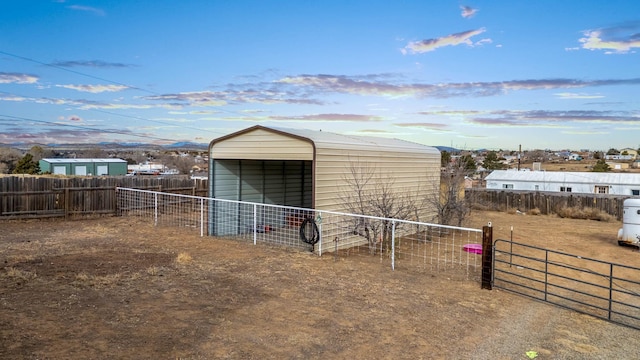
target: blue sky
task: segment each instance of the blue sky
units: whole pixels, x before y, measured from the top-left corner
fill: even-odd
[[[639,148],[640,136],[640,0],[574,1],[278,1],[173,1],[153,0],[121,1],[23,0],[0,3],[0,143],[91,143],[107,141],[165,143],[184,141],[207,143],[216,138],[257,124],[285,128],[303,128],[357,135],[393,137],[430,145],[444,145],[467,149],[580,149]]]

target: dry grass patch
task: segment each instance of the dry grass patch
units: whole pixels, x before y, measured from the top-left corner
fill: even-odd
[[[25,281],[31,280],[36,278],[37,274],[34,272],[19,269],[12,267],[8,267],[7,266],[5,275],[10,278]]]
[[[88,274],[85,272],[81,272],[76,275],[75,280],[73,284],[77,286],[81,286],[99,288],[103,288],[112,287],[119,284],[122,279],[122,274],[110,274],[102,276],[92,275]]]

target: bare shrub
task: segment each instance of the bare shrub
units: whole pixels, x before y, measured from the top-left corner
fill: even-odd
[[[160,268],[156,266],[152,266],[148,268],[147,269],[146,271],[148,275],[154,276],[158,276],[160,273]]]
[[[567,207],[557,208],[555,212],[558,216],[562,218],[581,219],[602,221],[606,222],[615,221],[615,217],[607,213],[595,208],[591,208]]]
[[[541,210],[538,208],[534,208],[530,210],[529,210],[528,214],[533,215],[539,215],[541,214]]]
[[[510,208],[505,211],[509,214],[514,214],[518,213],[518,210],[515,208]]]
[[[184,252],[180,252],[177,256],[176,261],[179,264],[186,264],[190,263],[193,259],[192,258],[188,253]]]

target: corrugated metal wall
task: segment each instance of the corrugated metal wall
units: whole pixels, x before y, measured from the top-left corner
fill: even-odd
[[[374,168],[376,175],[369,185],[369,189],[373,189],[376,185],[375,181],[393,181],[393,191],[399,193],[420,193],[422,197],[427,197],[431,193],[439,189],[440,179],[440,154],[436,150],[432,153],[401,153],[389,151],[348,151],[338,152],[317,146],[316,163],[317,168],[315,190],[315,209],[346,211],[343,199],[345,192],[352,191],[344,178],[350,176],[350,168],[352,164]],[[431,218],[435,211],[426,207],[420,216],[424,219]]]
[[[394,193],[415,194],[417,202],[438,192],[440,181],[440,153],[434,148],[398,140],[343,136],[335,134],[300,130],[285,131],[260,127],[254,127],[212,141],[210,148],[210,193],[213,197],[227,199],[313,208],[321,210],[346,211],[343,194],[350,190],[345,178],[350,176],[349,169],[354,161],[376,168],[376,181],[393,181]],[[420,212],[420,219],[429,220],[436,212],[431,206],[425,206]],[[371,187],[377,186],[372,182]]]

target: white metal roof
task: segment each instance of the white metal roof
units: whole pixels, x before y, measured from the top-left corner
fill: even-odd
[[[439,151],[434,147],[393,138],[388,138],[367,136],[345,135],[331,132],[302,129],[283,128],[275,127],[271,128],[260,126],[265,129],[270,129],[309,139],[314,143],[316,147],[343,149],[361,149],[365,150],[369,149],[374,150],[387,149],[401,152],[422,153],[439,154]]]
[[[42,160],[51,163],[117,163],[126,162],[126,160],[113,158],[44,158],[40,160]]]
[[[640,173],[616,173],[594,172],[558,172],[536,171],[523,171],[501,170],[495,170],[484,179],[490,181],[507,181],[530,182],[544,182],[567,183],[573,183],[577,184],[582,183],[622,184],[627,185],[640,185]]]

